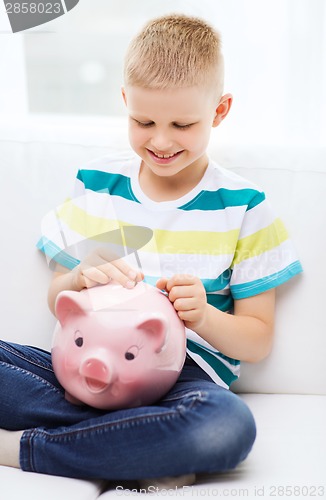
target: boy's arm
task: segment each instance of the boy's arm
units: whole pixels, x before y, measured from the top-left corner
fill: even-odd
[[[227,356],[243,361],[254,362],[260,361],[268,355],[272,346],[274,322],[275,298],[275,290],[272,289],[250,298],[235,300],[234,305],[234,314],[225,313],[208,304],[204,287],[199,279],[193,276],[177,275],[168,280],[162,279],[158,281],[157,286],[169,292],[169,297],[178,313],[179,317],[184,321],[186,326],[194,331],[210,344]]]
[[[229,314],[222,312],[210,305],[207,305],[207,311],[205,319],[197,328],[196,332],[202,337],[224,354],[236,359],[249,362],[258,362],[265,358],[270,352],[272,347],[274,328],[275,288],[255,296],[245,299],[234,300],[234,314]]]

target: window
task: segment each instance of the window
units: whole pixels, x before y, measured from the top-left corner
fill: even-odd
[[[11,61],[6,72],[12,76],[7,82],[2,80],[1,87],[7,89],[0,102],[2,106],[26,109],[31,113],[50,113],[70,115],[123,116],[125,111],[121,95],[123,57],[130,39],[149,18],[166,13],[180,12],[205,18],[221,32],[226,63],[226,78],[225,91],[233,93],[234,101],[232,112],[218,132],[221,141],[245,143],[325,144],[326,130],[326,6],[324,0],[204,0],[167,0],[163,2],[148,0],[82,0],[68,14],[38,28],[18,34],[0,37],[0,50],[5,38],[10,39]],[[0,68],[7,63],[0,52]],[[22,69],[24,56],[27,80]],[[20,95],[22,100],[14,99],[13,94]]]

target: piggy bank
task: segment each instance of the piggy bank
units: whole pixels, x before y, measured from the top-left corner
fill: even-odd
[[[52,349],[52,359],[54,371],[59,381],[66,391],[66,399],[75,404],[86,404],[101,409],[111,409],[126,408],[150,404],[162,397],[175,383],[183,366],[186,350],[185,327],[168,298],[158,289],[143,282],[138,283],[133,289],[127,289],[116,283],[111,282],[78,292],[66,291],[59,293],[56,302],[56,315],[58,319],[53,338]]]

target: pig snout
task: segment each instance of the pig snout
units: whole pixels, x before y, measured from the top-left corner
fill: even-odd
[[[112,371],[105,362],[99,359],[95,358],[87,358],[82,364],[80,368],[80,373],[84,378],[89,390],[92,392],[100,392],[107,388],[111,384],[113,376]]]

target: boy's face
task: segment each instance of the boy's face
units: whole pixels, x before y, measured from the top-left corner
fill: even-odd
[[[213,93],[204,88],[197,87],[164,89],[150,89],[130,86],[123,90],[123,96],[129,113],[129,137],[132,148],[143,159],[143,166],[159,177],[170,177],[178,174],[187,175],[190,165],[192,172],[196,167],[203,172],[207,165],[206,149],[208,144],[212,126],[217,126],[226,115],[230,106],[232,97],[228,96],[228,104],[227,109],[214,100]]]

